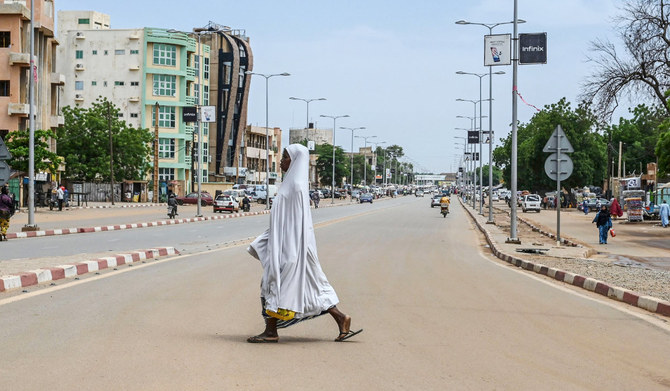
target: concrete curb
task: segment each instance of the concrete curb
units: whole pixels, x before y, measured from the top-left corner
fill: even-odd
[[[543,230],[526,220],[522,218],[517,215],[517,219],[531,228],[533,231],[538,232],[545,236],[549,237],[556,240],[556,236],[554,233]],[[560,243],[573,247],[584,247],[577,243],[571,241],[567,239],[562,239]],[[503,209],[497,208],[493,208],[499,211],[506,213],[510,216],[512,214],[508,211]]]
[[[476,218],[467,207],[463,207],[479,229],[484,235],[494,255],[500,259],[521,268],[550,277],[555,279],[602,295],[654,313],[670,317],[670,302],[653,297],[640,295],[639,293],[605,283],[594,279],[527,261],[500,251],[496,243],[489,232]]]
[[[122,254],[71,264],[62,265],[57,267],[41,269],[0,277],[0,292],[32,286],[42,283],[76,276],[100,270],[149,259],[153,259],[162,256],[178,255],[179,251],[172,247],[160,248],[136,251],[129,253]]]

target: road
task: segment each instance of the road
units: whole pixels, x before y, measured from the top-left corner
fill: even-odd
[[[258,294],[261,268],[242,246],[196,251],[196,246],[186,255],[0,300],[0,343],[3,359],[0,376],[5,389],[96,390],[262,390],[273,388],[340,390],[447,390],[588,390],[605,389],[666,390],[670,388],[670,326],[656,318],[595,296],[569,289],[502,264],[486,253],[482,240],[463,210],[455,204],[452,213],[445,219],[428,206],[428,198],[405,197],[360,208],[327,208],[315,212],[317,244],[322,266],[341,299],[340,308],[353,317],[352,328],[363,327],[366,331],[346,343],[332,343],[338,332],[335,323],[326,316],[280,331],[280,344],[246,344],[245,338],[262,330]],[[137,236],[151,235],[153,229],[133,232]]]

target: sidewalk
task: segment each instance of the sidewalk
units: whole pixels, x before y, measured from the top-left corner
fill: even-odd
[[[509,233],[509,215],[499,210],[495,213],[494,224],[488,224],[488,208],[482,217],[461,201],[461,205],[483,234],[494,255],[500,259],[516,266],[599,294],[664,316],[670,316],[670,271],[638,267],[623,267],[613,264],[611,260],[600,257],[595,249],[580,244],[556,246],[556,240],[546,235],[552,233],[545,230],[545,234],[524,224],[517,224],[517,237],[521,240],[521,244],[508,243]],[[517,250],[543,250],[538,253],[524,253]]]

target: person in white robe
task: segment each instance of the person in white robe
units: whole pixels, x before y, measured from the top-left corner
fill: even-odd
[[[660,206],[659,212],[661,220],[662,225],[665,229],[669,224],[670,211],[670,207],[664,199],[663,202]]]
[[[291,144],[283,152],[280,167],[285,173],[282,183],[272,205],[270,216],[270,228],[251,243],[247,251],[260,261],[263,271],[261,282],[261,294],[262,312],[266,326],[264,332],[246,340],[251,343],[278,342],[279,338],[277,330],[314,317],[329,313],[337,324],[340,332],[335,341],[343,341],[361,332],[351,330],[351,317],[339,311],[336,306],[339,301],[337,294],[329,283],[319,263],[310,207],[310,201],[308,185],[309,150],[301,144]]]

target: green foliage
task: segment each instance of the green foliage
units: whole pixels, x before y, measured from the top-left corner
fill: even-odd
[[[48,140],[56,138],[56,134],[51,130],[36,130],[34,136],[34,164],[35,172],[45,172],[56,173],[58,167],[63,159],[55,153],[50,151]],[[9,133],[8,139],[5,143],[12,156],[8,163],[12,169],[27,174],[29,169],[29,140],[30,135],[29,130],[17,130]]]
[[[499,185],[502,178],[502,170],[498,167],[494,165],[492,168],[492,174],[493,179],[492,182],[493,186]],[[488,186],[489,180],[489,165],[487,164],[482,166],[483,174],[483,180],[484,186]]]
[[[333,146],[329,144],[323,144],[315,146],[315,152],[318,156],[316,164],[316,169],[321,185],[325,186],[329,186],[332,184],[333,158]],[[336,186],[342,186],[342,178],[349,176],[349,158],[345,155],[344,150],[340,147],[335,147],[335,170]]]
[[[661,133],[655,149],[658,160],[658,172],[657,174],[659,178],[667,177],[670,173],[670,130],[668,130],[670,127],[670,120],[666,120],[662,127],[666,131],[663,133]]]
[[[574,187],[588,185],[601,185],[605,178],[606,172],[606,145],[602,136],[597,131],[597,121],[588,105],[584,104],[573,110],[564,98],[557,103],[547,106],[541,111],[535,114],[528,124],[519,124],[517,135],[517,189],[536,191],[555,188],[555,183],[544,173],[544,163],[549,154],[541,151],[558,124],[561,126],[575,150],[570,156],[574,164],[573,174],[566,180],[561,182],[567,187]],[[510,183],[511,173],[511,134],[506,138],[502,139],[503,145],[496,148],[493,154],[493,158],[496,165],[503,167],[503,177],[506,183]]]
[[[112,137],[115,181],[144,179],[150,167],[150,154],[153,149],[152,143],[154,135],[147,129],[136,129],[118,118],[119,109],[105,98],[98,98],[90,108],[72,107],[67,106],[63,110],[65,125],[59,129],[59,150],[66,162],[66,177],[72,180],[87,181],[109,181],[111,177],[110,168],[110,130]]]

